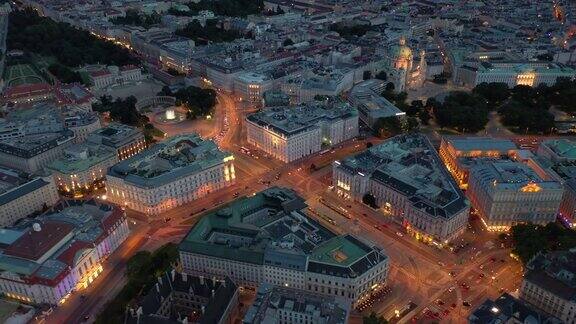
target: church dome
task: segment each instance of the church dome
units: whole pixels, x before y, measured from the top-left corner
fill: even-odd
[[[401,59],[405,59],[412,60],[413,56],[412,50],[406,45],[406,42],[404,38],[402,38],[404,37],[400,38],[399,45],[393,46],[391,52],[391,56],[394,58]]]

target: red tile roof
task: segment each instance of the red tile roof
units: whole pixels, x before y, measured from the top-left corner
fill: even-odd
[[[37,260],[57,244],[67,235],[73,230],[74,226],[66,223],[53,221],[46,221],[41,224],[41,231],[35,231],[31,228],[17,240],[4,250],[5,254],[12,256],[30,260]]]
[[[95,71],[90,73],[91,76],[94,77],[99,77],[112,74],[111,73],[111,72],[107,70],[102,70],[98,71]]]
[[[10,99],[18,98],[27,96],[32,95],[36,95],[48,93],[51,91],[51,86],[46,83],[38,83],[34,84],[24,84],[10,87],[5,91],[4,96]]]
[[[76,255],[79,251],[93,247],[91,243],[79,241],[75,241],[61,254],[56,259],[66,264],[71,267],[74,267],[74,260]]]

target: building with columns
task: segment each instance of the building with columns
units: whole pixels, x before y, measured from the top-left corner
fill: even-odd
[[[64,201],[54,208],[54,212],[31,219],[26,219],[15,226],[0,230],[0,294],[8,298],[27,303],[59,305],[65,301],[72,291],[81,291],[90,286],[93,281],[103,270],[103,260],[117,249],[129,235],[128,223],[124,213],[120,208],[91,201]]]
[[[476,159],[498,159],[502,157],[509,157],[515,155],[518,150],[517,146],[510,140],[506,139],[498,139],[489,137],[461,136],[446,136],[442,138],[439,151],[440,156],[445,165],[462,189],[468,188],[468,180],[470,169]]]
[[[173,137],[150,147],[144,151],[118,163],[110,168],[106,176],[107,198],[113,202],[146,214],[155,215],[202,197],[209,193],[232,185],[235,181],[234,156],[219,149],[213,141],[202,139],[198,134],[187,134]]]
[[[563,187],[559,182],[542,178],[530,167],[524,163],[508,160],[501,160],[497,161],[487,161],[473,166],[470,172],[469,184],[467,194],[473,206],[488,229],[494,231],[506,231],[512,226],[519,223],[530,223],[544,225],[555,221],[563,194]]]

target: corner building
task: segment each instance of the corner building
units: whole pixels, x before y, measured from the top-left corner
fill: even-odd
[[[234,157],[230,154],[219,150],[214,142],[202,139],[198,134],[187,134],[173,137],[167,140],[152,146],[144,151],[118,163],[110,168],[106,177],[106,183],[108,198],[113,202],[143,213],[151,215],[156,215],[175,207],[202,197],[213,191],[232,185],[235,181]]]
[[[404,227],[408,232],[416,237],[440,246],[456,238],[465,231],[470,209],[469,202],[447,170],[429,140],[422,134],[407,134],[391,138],[360,153],[333,164],[333,182],[335,191],[344,198],[360,201],[372,196],[384,217],[392,217]]]
[[[263,283],[303,290],[317,294],[334,296],[351,303],[360,301],[374,291],[384,287],[389,269],[389,259],[379,247],[371,246],[350,235],[338,235],[332,232],[308,216],[305,211],[307,206],[302,199],[289,189],[274,187],[250,197],[244,197],[236,200],[228,205],[206,215],[193,227],[180,244],[180,256],[184,272],[195,275],[204,275],[222,278],[229,276],[237,285],[255,287]]]

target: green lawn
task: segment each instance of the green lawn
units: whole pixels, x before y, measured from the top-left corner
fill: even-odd
[[[15,64],[7,67],[5,73],[4,79],[5,79],[8,85],[13,86],[30,83],[40,83],[44,80],[39,76],[31,65],[27,64]]]

